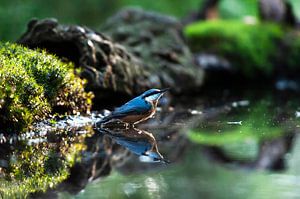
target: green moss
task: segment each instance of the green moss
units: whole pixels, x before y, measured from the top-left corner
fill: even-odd
[[[228,59],[235,69],[237,69],[242,72],[246,76],[250,77],[257,73],[261,73],[267,76],[273,72],[273,68],[277,51],[276,42],[280,40],[283,35],[283,31],[279,25],[265,23],[251,24],[246,24],[240,21],[227,20],[217,20],[215,21],[209,21],[201,22],[190,25],[185,28],[185,33],[191,46],[194,51],[198,51],[217,54]]]
[[[61,113],[70,112],[85,112],[90,110],[92,94],[84,92],[84,81],[75,76],[73,72],[73,65],[64,63],[55,57],[39,50],[35,51],[13,44],[5,43],[0,43],[0,121],[1,131],[9,132],[26,130],[33,122],[38,121],[46,117],[55,112]]]

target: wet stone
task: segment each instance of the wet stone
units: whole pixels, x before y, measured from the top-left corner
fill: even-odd
[[[87,89],[93,91],[98,99],[104,96],[103,91],[121,93],[127,95],[132,95],[143,91],[151,87],[161,87],[160,82],[150,82],[150,73],[142,67],[142,63],[131,54],[122,46],[113,42],[105,36],[88,28],[75,25],[60,25],[56,19],[46,19],[44,20],[33,20],[29,22],[27,31],[26,31],[17,42],[30,48],[38,48],[45,49],[49,52],[55,54],[62,59],[74,62],[77,68],[81,68],[80,76],[88,80]]]
[[[138,10],[126,10],[121,12],[107,22],[103,27],[101,31],[113,39],[108,38],[103,34],[92,30],[88,28],[75,25],[62,25],[55,19],[33,20],[29,22],[27,31],[21,37],[17,42],[21,44],[33,49],[38,48],[44,49],[49,52],[55,54],[63,60],[74,62],[77,68],[81,68],[80,76],[88,80],[87,89],[93,91],[97,99],[109,98],[109,96],[117,93],[132,96],[150,88],[172,87],[173,92],[180,93],[192,93],[202,85],[203,73],[202,69],[195,66],[189,49],[184,42],[180,32],[181,26],[179,22],[173,18],[157,14],[150,13]]]
[[[203,70],[195,65],[193,62],[192,54],[187,46],[181,33],[182,25],[178,20],[172,17],[152,12],[148,12],[138,9],[129,8],[122,10],[114,16],[109,19],[100,29],[100,31],[110,36],[115,41],[125,46],[127,50],[143,61],[143,65],[152,75],[152,79],[158,79],[164,87],[172,87],[172,90],[178,93],[191,93],[196,91],[202,85],[203,75]]]

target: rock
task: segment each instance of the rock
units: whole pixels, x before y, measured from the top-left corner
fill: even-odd
[[[87,28],[74,25],[61,25],[54,19],[47,19],[43,20],[33,20],[29,22],[27,31],[17,42],[21,44],[33,49],[38,48],[46,49],[49,52],[55,54],[61,58],[74,62],[77,68],[81,67],[81,77],[88,79],[87,89],[93,91],[97,99],[98,98],[102,98],[105,92],[104,91],[121,93],[125,95],[132,95],[143,91],[151,87],[161,87],[160,82],[151,81],[150,74],[142,66],[139,60],[126,51],[124,47],[113,42],[102,34]]]
[[[203,75],[203,70],[193,64],[193,60],[191,52],[185,43],[181,33],[182,27],[181,23],[174,18],[167,16],[151,12],[147,12],[139,9],[124,9],[108,20],[100,29],[104,33],[110,36],[115,41],[125,46],[128,50],[142,61],[145,68],[152,73],[151,79],[160,82],[163,87],[172,87],[172,90],[178,93],[193,93],[202,85]]]
[[[74,25],[60,25],[55,19],[33,20],[28,24],[28,30],[17,42],[32,48],[41,48],[60,57],[74,62],[76,67],[81,67],[81,77],[88,79],[87,89],[93,91],[97,99],[102,99],[107,96],[118,93],[129,96],[138,94],[151,87],[172,87],[173,92],[180,93],[185,92],[190,93],[201,86],[203,77],[203,73],[202,69],[196,67],[193,63],[192,56],[188,48],[181,37],[180,30],[181,26],[179,22],[173,18],[139,10],[124,10],[108,21],[101,30],[111,36],[113,41],[102,34],[87,28]],[[121,45],[113,42],[119,42]]]
[[[265,21],[270,21],[278,23],[287,24],[294,26],[296,25],[296,18],[293,12],[292,6],[290,2],[285,0],[259,0],[258,2],[259,12],[260,18]]]

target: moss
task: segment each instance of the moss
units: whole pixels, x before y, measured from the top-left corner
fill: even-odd
[[[55,57],[39,50],[35,51],[15,44],[5,43],[0,43],[0,121],[1,131],[5,132],[22,131],[27,129],[33,122],[38,121],[48,116],[52,113],[81,112],[85,112],[90,110],[92,94],[84,92],[84,81],[75,76],[73,72],[73,66],[69,63],[64,63]]]
[[[274,68],[273,68],[277,51],[276,44],[283,36],[283,31],[281,27],[277,25],[268,23],[246,24],[240,21],[228,20],[218,20],[214,21],[208,21],[191,24],[185,28],[185,33],[191,46],[194,51],[200,51],[210,53],[215,53],[229,60],[233,67],[244,74],[245,76],[250,77],[254,76],[254,74],[259,73],[268,76],[272,74]]]

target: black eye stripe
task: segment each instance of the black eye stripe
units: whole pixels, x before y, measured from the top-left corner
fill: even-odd
[[[160,91],[153,91],[153,92],[148,94],[143,97],[144,98],[145,98],[152,95],[160,93]]]

